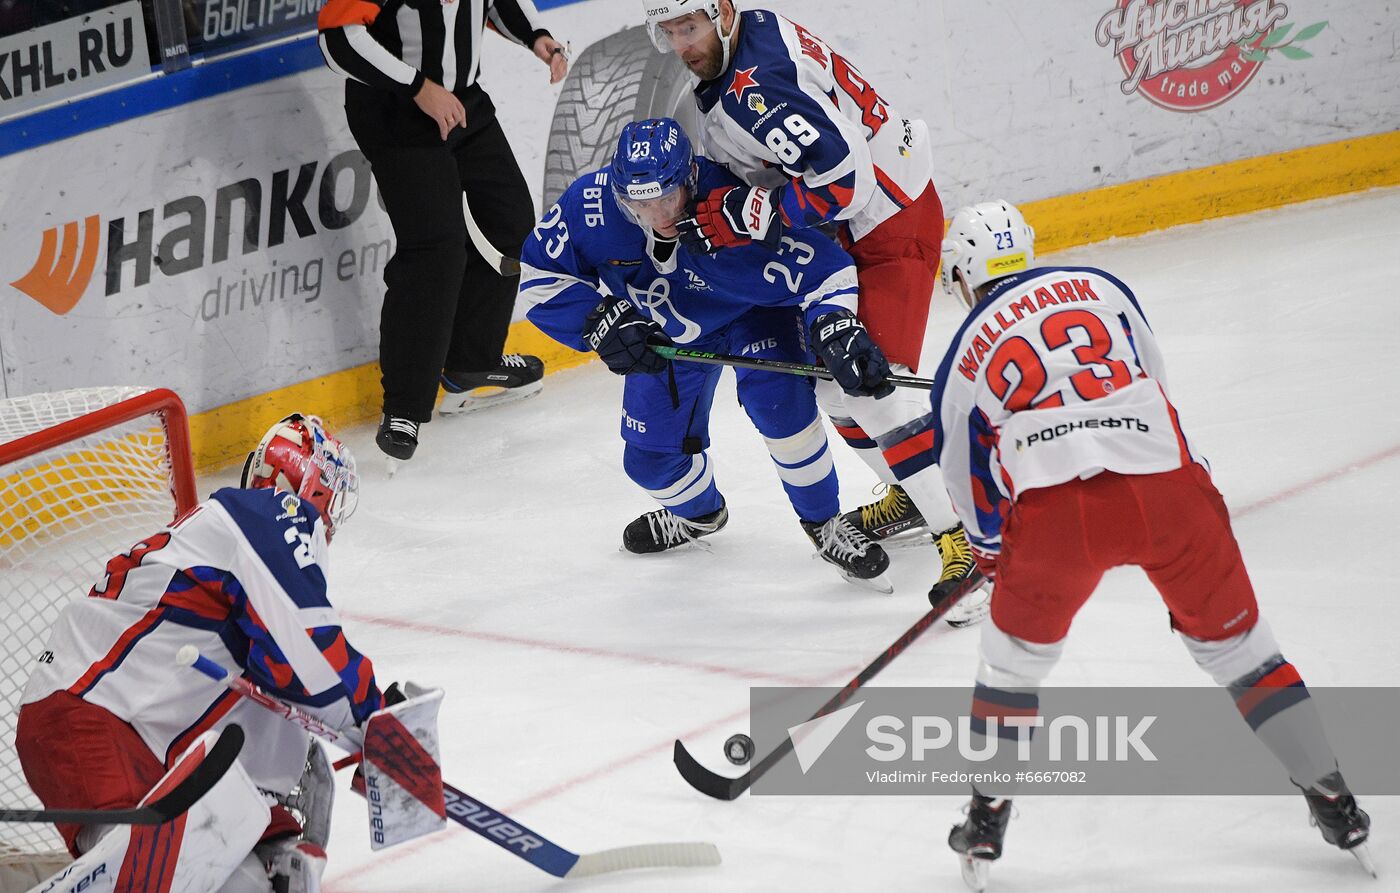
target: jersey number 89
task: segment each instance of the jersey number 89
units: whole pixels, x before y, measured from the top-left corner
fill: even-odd
[[[796,164],[802,158],[802,149],[798,146],[810,146],[819,139],[820,134],[801,114],[792,114],[783,121],[785,129],[777,127],[770,130],[765,138],[765,143],[769,149],[773,151],[783,163],[789,165]],[[789,137],[789,133],[796,138],[797,144]]]

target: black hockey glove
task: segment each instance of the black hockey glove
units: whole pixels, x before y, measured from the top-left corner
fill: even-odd
[[[654,322],[643,317],[627,299],[604,299],[586,316],[582,338],[588,346],[597,353],[611,371],[621,376],[632,373],[657,374],[666,370],[668,361],[650,349],[648,344],[670,344],[662,328]]]
[[[813,347],[844,392],[852,396],[881,398],[893,393],[894,387],[885,381],[891,371],[886,357],[854,314],[844,310],[823,314],[813,322],[811,328]]]

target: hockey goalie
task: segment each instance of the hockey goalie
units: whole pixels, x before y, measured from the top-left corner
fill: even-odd
[[[134,806],[168,786],[167,771],[225,727],[237,723],[246,735],[238,760],[213,789],[180,818],[162,825],[58,824],[58,829],[76,861],[36,891],[159,891],[167,893],[312,893],[319,890],[329,832],[333,774],[327,755],[306,731],[223,685],[176,665],[177,651],[189,645],[273,697],[297,706],[360,747],[370,720],[402,695],[380,692],[371,661],[350,645],[327,595],[325,568],[331,537],[355,509],[358,485],[352,454],[313,416],[291,415],[274,425],[247,458],[238,488],[222,488],[169,526],[111,559],[86,598],[75,600],[56,621],[22,699],[16,743],[25,777],[48,809],[117,810]]]

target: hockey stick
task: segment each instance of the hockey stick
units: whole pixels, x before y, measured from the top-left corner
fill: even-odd
[[[464,193],[463,198],[463,214],[471,243],[487,262],[504,278],[520,274],[520,260],[503,255],[487,238],[472,214],[469,203]]]
[[[945,595],[924,615],[851,680],[807,721],[812,721],[835,711],[847,702],[861,686],[865,685],[948,611],[958,600],[985,582],[981,574],[975,573]],[[696,761],[678,738],[674,743],[673,760],[682,777],[696,790],[715,799],[734,800],[795,748],[790,736],[743,775],[733,779],[713,772]]]
[[[237,724],[230,724],[223,729],[214,745],[208,750],[195,768],[166,794],[153,801],[133,808],[109,810],[91,809],[0,810],[0,822],[157,825],[171,821],[183,814],[213,788],[224,776],[236,759],[244,742],[244,732]]]
[[[834,376],[826,368],[814,365],[713,353],[653,344],[648,346],[656,353],[669,360],[682,360],[707,364],[728,366],[799,375],[833,380]],[[883,380],[892,386],[931,390],[935,384],[933,380],[909,376],[890,374]]]
[[[513,819],[452,786],[444,784],[447,816],[455,822],[551,875],[561,878],[577,878],[630,869],[707,867],[721,864],[719,850],[711,843],[659,843],[616,848],[590,853],[578,854],[557,845]],[[192,646],[184,646],[177,655],[177,662],[194,668],[239,694],[275,712],[313,734],[348,750],[357,749],[337,731],[306,712],[268,695],[247,679],[234,676],[222,666],[203,656]]]

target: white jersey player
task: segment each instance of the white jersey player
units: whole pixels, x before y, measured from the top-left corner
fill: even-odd
[[[263,825],[253,837],[258,851],[236,853],[232,877],[193,876],[183,862],[209,858],[201,849],[221,845],[200,822],[188,822],[162,867],[143,864],[136,850],[152,845],[134,832],[127,853],[116,853],[131,886],[116,888],[266,893],[274,888],[272,875],[299,891],[318,890],[328,818],[330,773],[323,754],[302,729],[195,672],[176,667],[176,652],[186,644],[358,741],[360,726],[385,704],[370,661],[347,643],[336,611],[327,599],[326,560],[330,536],[354,509],[358,487],[352,455],[314,416],[293,415],[274,425],[245,463],[240,488],[224,488],[164,529],[110,560],[90,594],[67,607],[49,633],[24,693],[15,743],[29,784],[49,808],[116,809],[135,805],[196,740],[233,722],[246,732],[238,768],[257,790],[284,801],[300,783],[300,794],[314,801],[306,828],[282,805],[262,808]],[[107,828],[59,825],[61,833],[75,857],[98,846]],[[237,825],[240,817],[224,815],[219,820]]]
[[[727,166],[748,185],[712,191],[697,203],[691,219],[681,223],[681,237],[694,248],[714,252],[757,241],[776,247],[785,230],[828,225],[855,260],[860,288],[858,317],[896,372],[917,370],[938,269],[943,228],[943,210],[932,179],[933,165],[927,125],[894,109],[846,56],[799,24],[766,10],[737,11],[733,0],[645,0],[646,20],[658,49],[675,52],[700,81],[694,92],[702,118],[702,154]],[[948,514],[939,476],[928,449],[932,419],[920,392],[904,389],[877,401],[851,398],[829,382],[817,382],[818,401],[845,440],[889,488],[883,500],[849,516],[876,540],[924,524],[924,518]],[[946,567],[930,598],[951,590],[975,571],[961,530],[955,528],[937,539]]]
[[[1096,267],[1036,267],[1033,232],[1017,209],[1001,201],[958,209],[944,244],[944,284],[971,309],[938,369],[932,400],[937,415],[934,450],[985,577],[996,580],[990,624],[984,625],[971,726],[977,736],[1038,711],[1037,689],[1058,660],[1073,619],[1110,567],[1142,566],[1169,609],[1170,622],[1199,666],[1230,692],[1242,717],[1300,787],[1324,839],[1366,861],[1369,820],[1347,788],[1306,687],[1262,618],[1226,509],[1203,459],[1191,448],[1168,392],[1163,358],[1137,299],[1125,282]],[[949,845],[964,858],[964,873],[973,889],[984,890],[988,864],[1001,856],[1014,786],[978,785],[964,821],[950,832]]]

